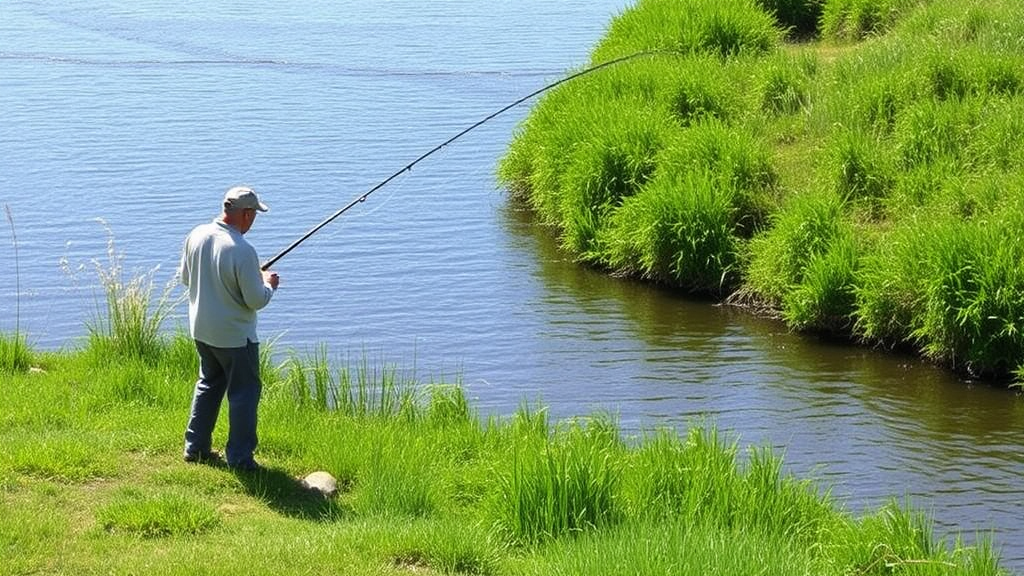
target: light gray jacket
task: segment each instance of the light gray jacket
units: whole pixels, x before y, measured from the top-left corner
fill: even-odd
[[[256,251],[244,238],[242,233],[218,219],[210,223],[197,226],[186,238],[179,269],[179,276],[189,292],[189,327],[192,338],[214,347],[229,348],[246,346],[248,341],[257,342],[257,311],[269,304],[274,291],[269,285],[264,283]]]

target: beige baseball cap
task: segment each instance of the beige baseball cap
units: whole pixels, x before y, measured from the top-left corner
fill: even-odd
[[[229,189],[225,195],[223,203],[225,210],[254,209],[266,213],[269,209],[265,204],[261,202],[253,189],[245,186],[237,186]]]

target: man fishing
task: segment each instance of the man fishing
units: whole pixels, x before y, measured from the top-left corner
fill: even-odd
[[[276,273],[261,270],[256,250],[243,237],[254,224],[257,213],[269,211],[251,188],[240,186],[229,189],[224,197],[222,214],[212,222],[195,227],[185,241],[179,271],[182,283],[189,289],[189,328],[200,359],[199,377],[195,385],[189,420],[185,432],[184,459],[188,462],[216,461],[221,457],[212,447],[212,435],[224,395],[228,398],[229,428],[225,454],[228,467],[243,470],[257,470],[259,466],[253,456],[257,443],[257,415],[262,386],[260,378],[257,330],[257,312],[269,303],[280,282]]]

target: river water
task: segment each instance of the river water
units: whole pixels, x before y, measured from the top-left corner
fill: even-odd
[[[213,218],[227,186],[252,184],[271,207],[247,236],[266,259],[327,216],[430,149],[488,114],[581,66],[624,0],[449,0],[434,4],[402,0],[280,2],[265,0],[179,1],[72,0],[60,3],[13,0],[0,7],[0,202],[9,206],[17,237],[0,247],[0,331],[22,330],[37,349],[78,346],[99,299],[95,263],[107,266],[111,238],[127,274],[152,273],[158,291],[170,280],[183,237],[192,226]],[[525,401],[546,404],[555,419],[608,410],[628,433],[660,425],[683,426],[704,418],[745,444],[774,444],[797,475],[818,477],[851,512],[873,509],[892,497],[905,498],[934,516],[938,534],[992,532],[1007,567],[1024,573],[1024,400],[1014,393],[960,380],[917,359],[796,336],[776,322],[581,268],[561,255],[550,233],[510,206],[494,179],[495,165],[529,108],[526,104],[496,118],[406,172],[275,265],[283,285],[260,319],[261,335],[279,352],[311,352],[321,343],[340,361],[370,357],[413,369],[421,379],[461,379],[476,407],[484,414],[509,414]]]

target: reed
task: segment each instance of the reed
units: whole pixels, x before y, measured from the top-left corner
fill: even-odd
[[[302,355],[292,351],[283,366],[283,381],[293,400],[300,407],[310,407],[323,411],[329,410],[348,416],[366,416],[373,415],[383,418],[391,418],[405,416],[414,417],[418,414],[414,375],[404,375],[399,373],[397,366],[385,363],[372,365],[365,354],[357,364],[350,361],[333,363],[325,344],[321,344],[312,354]],[[263,371],[271,377],[278,371],[271,368]]]

